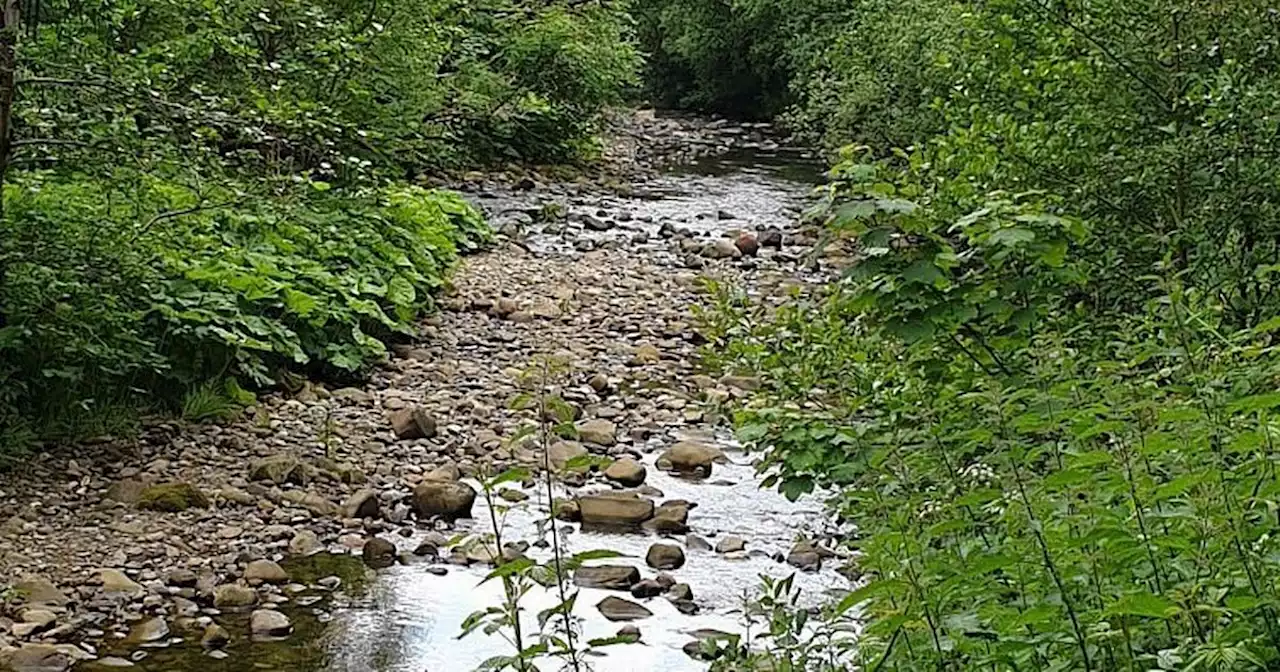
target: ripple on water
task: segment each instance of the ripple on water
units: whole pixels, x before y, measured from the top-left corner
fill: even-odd
[[[641,600],[655,615],[636,623],[643,631],[643,643],[606,648],[604,657],[591,661],[594,669],[604,672],[701,669],[705,666],[688,658],[682,650],[694,630],[707,628],[738,633],[744,629],[735,611],[746,593],[754,593],[762,575],[782,578],[796,571],[767,557],[777,552],[785,554],[798,534],[817,531],[825,524],[820,504],[815,501],[790,502],[776,492],[759,490],[752,467],[738,464],[718,467],[711,480],[700,484],[676,479],[654,469],[649,456],[650,484],[663,491],[666,499],[686,499],[700,504],[689,516],[694,533],[707,537],[736,533],[747,541],[747,549],[765,552],[734,561],[711,551],[687,551],[686,566],[670,573],[679,581],[690,584],[703,613],[695,616],[683,615],[663,597]],[[393,568],[380,575],[370,606],[336,614],[334,627],[341,645],[331,652],[325,672],[405,672],[470,670],[492,656],[510,654],[512,646],[499,636],[473,635],[457,641],[463,621],[473,612],[502,602],[500,583],[480,584],[486,571],[451,567],[448,576],[434,576],[423,565]],[[630,557],[608,560],[607,564],[635,564],[647,578],[657,573],[644,565],[644,553],[657,538],[641,534],[577,533],[566,536],[569,553],[608,548]],[[583,589],[573,613],[582,618],[584,634],[589,638],[613,636],[621,625],[604,620],[594,606],[604,597],[623,593]],[[846,580],[830,569],[814,574],[797,574],[796,583],[806,601],[815,604],[831,589],[848,588]],[[534,540],[536,513],[529,511],[512,511],[504,522],[504,538]],[[524,603],[528,630],[534,629],[534,614],[557,603],[553,592],[539,589],[529,594]],[[478,502],[476,520],[484,520],[488,510]],[[730,453],[741,462],[742,453]]]

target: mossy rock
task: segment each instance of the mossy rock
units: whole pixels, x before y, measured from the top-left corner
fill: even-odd
[[[142,509],[166,512],[180,512],[192,508],[208,508],[210,504],[209,499],[205,493],[189,483],[168,483],[146,487],[139,497],[137,506]]]

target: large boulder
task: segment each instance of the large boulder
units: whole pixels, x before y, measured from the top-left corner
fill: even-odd
[[[343,518],[352,519],[362,519],[377,518],[380,514],[380,503],[376,491],[369,489],[364,489],[355,493],[345,501],[341,508],[341,514]]]
[[[238,584],[226,584],[215,587],[213,603],[216,608],[223,609],[231,608],[232,609],[246,607],[254,605],[258,602],[258,594],[254,589]]]
[[[561,441],[551,445],[548,449],[548,456],[552,467],[555,472],[564,472],[568,463],[578,458],[588,455],[587,449],[579,443],[568,441]]]
[[[14,590],[25,603],[35,605],[45,605],[61,607],[68,604],[71,600],[57,586],[47,579],[39,576],[28,576],[19,580],[14,586]]]
[[[634,527],[642,524],[654,516],[654,505],[652,501],[640,498],[603,494],[580,497],[578,501],[582,523],[586,526],[613,527]]]
[[[436,420],[429,412],[422,408],[411,408],[393,412],[390,417],[392,428],[397,438],[402,440],[419,439],[430,439],[435,437],[438,433]]]
[[[638,487],[644,483],[647,475],[647,469],[636,460],[629,458],[624,458],[614,462],[603,472],[606,478],[625,487]]]
[[[166,620],[162,617],[155,617],[142,622],[133,628],[127,640],[131,643],[136,644],[141,644],[159,641],[168,637],[170,633],[170,629]]]
[[[461,518],[470,518],[472,507],[476,498],[476,491],[466,483],[445,481],[427,481],[416,487],[413,492],[413,507],[419,518],[439,517],[451,521]]]
[[[0,669],[12,670],[12,672],[63,672],[69,669],[76,662],[77,658],[66,646],[57,646],[46,644],[25,644],[6,655],[0,651]]]
[[[254,610],[250,617],[250,629],[253,635],[261,637],[284,637],[289,635],[294,628],[287,616],[277,611],[269,609]]]
[[[613,422],[602,419],[593,419],[578,423],[576,427],[578,436],[582,441],[601,446],[610,447],[616,444],[617,427]]]
[[[802,539],[795,544],[787,556],[787,563],[805,572],[818,572],[822,566],[822,555],[819,551],[811,542]]]
[[[103,569],[98,571],[98,579],[104,592],[109,596],[130,599],[142,597],[146,592],[145,588],[131,579],[121,571],[113,569]]]
[[[301,508],[305,509],[318,516],[326,517],[340,514],[340,507],[320,494],[297,490],[290,490],[283,493],[282,499]]]
[[[628,590],[642,579],[638,568],[627,566],[603,565],[591,567],[580,567],[574,573],[573,580],[575,584],[581,587],[609,590]]]
[[[244,579],[252,585],[264,583],[277,584],[288,582],[290,578],[288,574],[280,565],[273,561],[265,559],[260,559],[249,563],[244,573]]]
[[[689,528],[687,523],[689,512],[693,504],[684,500],[670,500],[657,507],[651,520],[644,523],[643,527],[652,533],[666,535],[675,535],[686,534]]]
[[[608,596],[597,604],[597,608],[605,618],[611,621],[630,621],[644,619],[653,615],[651,611],[642,605],[618,597]]]
[[[682,475],[703,478],[711,476],[713,464],[727,462],[727,457],[719,448],[698,442],[686,441],[676,444],[661,454],[657,461],[657,466],[661,469],[677,472]]]
[[[395,564],[397,555],[397,549],[394,543],[379,537],[373,537],[366,542],[362,549],[362,557],[366,565],[375,569],[381,569],[389,567]]]
[[[191,508],[208,508],[210,504],[208,496],[192,484],[179,482],[155,485],[145,488],[140,494],[137,501],[137,506],[141,509],[173,513],[184,511]]]
[[[123,479],[112,484],[107,490],[104,495],[104,499],[127,504],[133,504],[137,503],[148,484],[143,481],[135,479]]]
[[[740,552],[745,550],[746,542],[742,537],[734,535],[727,535],[719,540],[715,548],[715,552],[723,554]]]
[[[219,649],[226,646],[230,642],[231,637],[228,631],[221,626],[215,623],[210,623],[204,630],[200,642],[203,647],[209,649]]]
[[[661,570],[673,570],[681,568],[685,562],[685,555],[682,548],[676,545],[659,543],[651,546],[646,556],[646,563],[651,567]]]
[[[318,536],[314,531],[308,529],[304,529],[299,531],[293,536],[288,545],[288,550],[291,555],[302,556],[309,556],[317,553],[323,550],[323,547]]]
[[[289,455],[277,455],[257,461],[251,465],[249,477],[251,481],[266,481],[279,485],[287,483],[305,486],[311,481],[315,471],[312,467]]]

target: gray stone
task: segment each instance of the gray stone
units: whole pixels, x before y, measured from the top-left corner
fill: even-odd
[[[413,506],[418,517],[424,519],[436,516],[449,521],[471,517],[471,512],[476,496],[475,490],[466,483],[442,481],[428,481],[417,486],[413,492]]]
[[[657,461],[658,468],[677,472],[682,475],[704,478],[711,475],[713,464],[727,462],[727,458],[721,450],[713,446],[696,442],[685,441],[676,444],[661,454]]]
[[[267,559],[260,559],[249,563],[244,574],[244,579],[252,585],[263,583],[279,584],[289,582],[289,574],[275,562]]]
[[[642,605],[620,598],[611,596],[605,598],[597,604],[597,608],[606,619],[616,622],[621,621],[631,621],[644,619],[654,615],[651,611]]]
[[[227,630],[218,624],[214,623],[205,627],[200,642],[203,647],[211,649],[216,649],[224,647],[230,642],[231,638]]]
[[[650,500],[632,497],[601,495],[592,495],[579,498],[578,502],[581,514],[582,524],[609,527],[638,526],[654,516],[654,504]]]
[[[616,444],[617,427],[613,422],[602,419],[594,419],[578,423],[576,427],[579,438],[585,442],[602,446],[609,447]]]
[[[574,572],[573,580],[576,585],[585,588],[612,590],[627,590],[640,581],[641,575],[637,568],[628,566],[602,565],[603,566],[581,567]]]
[[[226,584],[215,587],[213,605],[218,608],[241,608],[257,604],[258,600],[257,592],[252,588],[239,584]]]
[[[643,484],[647,475],[647,470],[643,465],[631,458],[624,458],[614,462],[603,472],[606,478],[626,487],[637,487]]]
[[[722,554],[740,552],[745,550],[746,543],[741,537],[734,535],[728,535],[718,540],[715,548],[716,552]]]
[[[170,629],[168,624],[164,618],[156,617],[143,622],[134,628],[131,633],[129,639],[135,643],[146,643],[159,641],[168,637],[170,633]]]
[[[382,569],[394,565],[396,561],[397,549],[394,543],[379,537],[373,537],[366,542],[362,550],[362,558],[367,565],[375,569]]]
[[[292,631],[293,627],[287,616],[277,611],[269,609],[254,610],[250,617],[250,629],[252,634],[256,636],[275,637],[283,637],[289,635]]]
[[[646,563],[651,567],[661,570],[673,570],[678,569],[684,565],[686,559],[683,550],[677,545],[657,543],[651,546],[646,556]]]
[[[13,587],[16,592],[27,604],[40,604],[52,606],[65,606],[70,602],[69,598],[48,579],[38,576],[27,576],[18,581]]]
[[[308,556],[319,552],[324,549],[317,535],[313,530],[304,529],[299,531],[293,536],[288,545],[288,550],[290,554],[298,556]]]
[[[550,446],[548,450],[548,457],[554,471],[559,472],[563,472],[566,468],[568,463],[578,458],[589,454],[586,448],[579,443],[567,441],[560,441]]]
[[[380,517],[380,502],[376,491],[369,489],[363,489],[355,493],[345,501],[341,508],[341,516],[346,519],[366,519]]]
[[[142,597],[146,592],[145,588],[131,579],[121,571],[113,569],[103,569],[98,571],[98,578],[105,593],[110,596],[132,599]]]

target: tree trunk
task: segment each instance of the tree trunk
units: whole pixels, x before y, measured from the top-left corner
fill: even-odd
[[[21,13],[21,0],[0,0],[3,4],[3,10],[0,14],[0,218],[4,215],[3,193],[9,167],[12,160],[12,109],[15,96],[17,60],[16,50],[20,31]],[[6,285],[8,260],[0,247],[0,294]],[[2,302],[0,302],[0,328],[7,326],[8,318]]]

